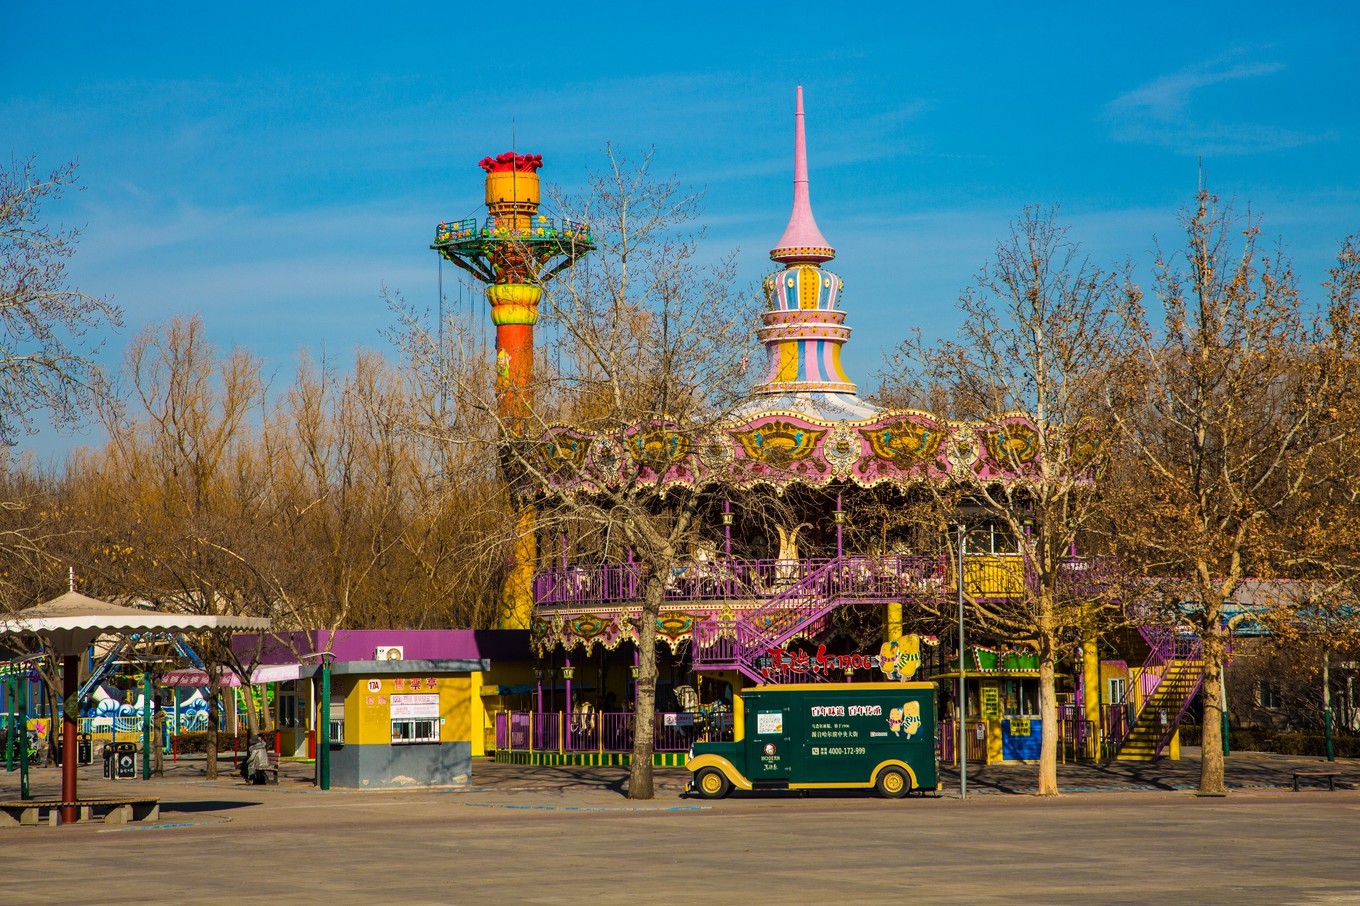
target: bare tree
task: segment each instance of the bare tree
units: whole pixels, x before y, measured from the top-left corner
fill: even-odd
[[[96,400],[106,397],[106,380],[95,359],[102,340],[101,331],[121,325],[121,311],[108,300],[91,296],[69,286],[66,267],[75,250],[80,231],[50,226],[43,216],[43,206],[56,201],[77,182],[74,162],[42,174],[32,158],[0,167],[0,445],[13,445],[21,435],[36,431],[36,413],[44,411],[57,427],[75,426]],[[45,488],[43,499],[50,500],[51,482],[34,481],[33,470],[5,453],[0,456],[0,558],[23,570],[29,581],[42,574],[48,541],[65,530],[54,527],[52,507],[33,507],[40,484]],[[33,603],[33,586],[20,590],[25,585],[13,569],[0,569],[0,591],[7,606],[24,606]]]
[[[1057,734],[1055,673],[1060,654],[1094,630],[1112,602],[1109,588],[1092,581],[1095,570],[1074,570],[1071,553],[1078,538],[1092,526],[1100,511],[1094,484],[1102,441],[1109,431],[1100,390],[1124,353],[1121,308],[1138,298],[1127,278],[1092,267],[1056,220],[1056,212],[1027,207],[958,305],[964,320],[958,340],[927,347],[918,336],[902,348],[884,383],[886,392],[912,401],[949,401],[957,462],[966,463],[979,445],[1002,471],[965,466],[952,470],[948,487],[934,488],[942,520],[962,519],[996,526],[1014,543],[1025,571],[1025,580],[1011,582],[1000,597],[969,588],[973,617],[984,632],[1007,641],[1031,646],[1039,656],[1042,735],[1038,795],[1056,795]]]
[[[1353,440],[1355,423],[1339,416],[1353,405],[1356,313],[1354,292],[1333,294],[1333,305],[1314,319],[1305,315],[1289,261],[1258,249],[1259,227],[1254,219],[1241,220],[1204,190],[1183,218],[1187,244],[1179,255],[1157,254],[1156,291],[1166,314],[1159,330],[1135,312],[1129,326],[1141,354],[1139,371],[1110,389],[1131,391],[1125,400],[1112,392],[1110,406],[1132,460],[1104,485],[1125,515],[1117,526],[1127,555],[1163,581],[1159,586],[1171,611],[1203,640],[1203,754],[1200,791],[1224,793],[1222,745],[1222,680],[1226,635],[1224,607],[1248,576],[1269,577],[1297,555],[1283,555],[1299,525],[1293,503],[1327,480],[1329,457]]]
[[[201,613],[269,615],[274,589],[262,560],[273,549],[287,547],[282,534],[276,534],[271,545],[268,531],[279,523],[255,431],[264,416],[264,385],[258,360],[240,350],[222,360],[207,340],[200,318],[173,320],[163,327],[147,328],[127,348],[125,372],[135,404],[127,412],[108,410],[105,417],[111,440],[98,467],[103,477],[103,489],[121,526],[108,529],[127,548],[115,577],[125,592],[168,609]],[[215,776],[218,667],[233,669],[248,684],[251,670],[232,652],[228,639],[207,637],[202,644],[210,679],[209,776]],[[247,715],[252,733],[258,725],[252,708]]]
[[[44,409],[58,426],[73,426],[106,390],[105,379],[94,359],[101,343],[97,331],[121,325],[121,311],[109,301],[69,288],[65,266],[75,251],[79,230],[50,227],[42,218],[43,205],[57,200],[77,182],[74,162],[43,175],[31,158],[0,169],[0,443],[13,444],[21,434],[34,431],[34,413]]]

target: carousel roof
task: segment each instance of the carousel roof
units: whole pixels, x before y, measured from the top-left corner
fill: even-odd
[[[788,413],[822,421],[870,421],[884,414],[882,410],[851,393],[838,393],[819,390],[788,391],[777,396],[768,395],[757,397],[735,411],[736,416],[746,422],[769,414]]]
[[[810,199],[802,87],[798,87],[796,104],[793,208],[787,228],[769,255],[784,267],[765,279],[768,306],[757,334],[767,351],[768,371],[750,399],[735,406],[726,423],[693,430],[667,422],[619,426],[617,431],[592,433],[567,425],[552,425],[532,446],[542,466],[535,473],[547,490],[588,493],[637,481],[663,489],[672,486],[825,486],[840,482],[864,486],[948,481],[952,470],[967,469],[983,479],[1020,480],[1036,465],[1037,435],[1026,416],[1008,412],[989,424],[955,423],[926,412],[881,408],[863,400],[841,366],[840,353],[851,332],[841,303],[842,279],[823,265],[836,255],[816,225]]]

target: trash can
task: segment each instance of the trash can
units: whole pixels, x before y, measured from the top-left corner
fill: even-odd
[[[101,749],[101,756],[103,763],[103,778],[112,780],[113,776],[112,764],[113,766],[113,749],[111,743],[105,743]]]
[[[134,779],[136,775],[136,759],[137,745],[133,743],[120,743],[109,744],[104,747],[104,777],[113,780]]]
[[[79,734],[77,738],[78,739],[77,752],[77,765],[91,765],[93,760],[92,746],[92,738],[90,734]]]

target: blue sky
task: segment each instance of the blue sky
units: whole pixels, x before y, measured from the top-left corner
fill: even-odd
[[[1267,238],[1281,237],[1312,294],[1343,236],[1360,230],[1359,11],[1355,4],[1016,4],[839,6],[834,4],[390,4],[182,4],[167,8],[69,2],[59,5],[0,3],[0,153],[53,165],[76,157],[85,189],[51,212],[86,231],[71,273],[81,289],[112,296],[125,310],[129,327],[108,344],[112,358],[141,324],[199,311],[219,347],[245,346],[268,360],[282,386],[301,346],[345,359],[360,345],[381,348],[390,318],[378,295],[383,284],[434,306],[438,258],[428,249],[435,223],[479,211],[483,156],[517,147],[545,157],[544,180],[576,188],[607,142],[628,152],[655,146],[660,169],[704,190],[711,254],[739,248],[743,281],[758,281],[789,214],[794,86],[805,85],[813,202],[819,225],[837,251],[853,335],[844,355],[849,373],[867,391],[885,354],[918,325],[928,337],[954,333],[956,300],[1024,204],[1061,205],[1063,218],[1096,262],[1132,259],[1145,279],[1155,237],[1175,245],[1178,212],[1195,191],[1201,157],[1210,189],[1261,215]],[[24,445],[48,457],[99,437],[44,434]]]

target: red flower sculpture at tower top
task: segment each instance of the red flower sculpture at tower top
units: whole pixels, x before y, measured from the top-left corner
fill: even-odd
[[[542,155],[519,155],[513,152],[506,152],[493,157],[487,157],[479,162],[479,166],[487,173],[516,171],[517,172],[537,172],[542,166]]]

